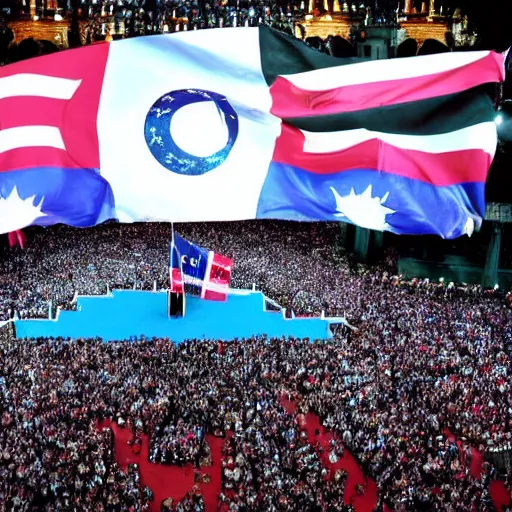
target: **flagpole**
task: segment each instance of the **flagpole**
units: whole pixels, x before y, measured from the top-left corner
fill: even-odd
[[[174,225],[171,221],[172,237],[171,241],[172,245],[172,258],[174,258],[175,251],[178,258],[179,267],[182,282],[181,305],[181,316],[183,317],[185,316],[186,302],[186,297],[184,276],[183,269],[183,261],[181,255],[175,247],[175,238]],[[174,262],[171,267],[174,268]]]
[[[171,221],[171,234],[170,255],[169,278],[169,287],[167,293],[167,298],[168,306],[167,304],[168,317],[171,318],[171,296],[173,292],[173,283],[172,270],[174,267],[174,226]]]
[[[174,264],[174,260],[173,262],[174,256],[174,247],[175,243],[174,226],[173,222],[171,222],[171,254],[170,258],[171,262],[171,268],[173,268]]]

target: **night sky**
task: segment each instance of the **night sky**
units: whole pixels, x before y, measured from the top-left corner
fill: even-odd
[[[450,9],[452,13],[458,6],[468,17],[470,26],[476,30],[479,35],[479,48],[503,51],[512,46],[512,0],[435,0],[436,11],[439,12],[439,7],[443,4],[443,11]],[[486,190],[486,194],[489,201],[506,202],[512,203],[512,143],[500,144],[500,145],[490,172]],[[505,98],[512,99],[512,74],[510,70],[504,88]],[[417,7],[421,8],[421,1],[417,0]],[[426,0],[428,6],[430,0]]]
[[[448,0],[453,4],[460,7],[467,12],[470,22],[481,36],[483,46],[490,49],[504,50],[512,44],[512,30],[510,29],[512,17],[512,2],[508,0]]]

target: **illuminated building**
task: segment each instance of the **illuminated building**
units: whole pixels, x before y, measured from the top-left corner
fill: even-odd
[[[428,11],[426,2],[423,2],[419,12],[412,6],[412,0],[404,0],[403,10],[398,9],[392,19],[375,18],[370,7],[366,7],[364,3],[347,5],[346,1],[341,9],[338,1],[334,1],[331,13],[327,0],[323,0],[323,14],[315,6],[313,0],[309,2],[309,14],[297,23],[296,36],[306,38],[315,36],[325,39],[330,36],[338,35],[356,44],[371,33],[371,39],[388,38],[390,48],[408,38],[415,39],[419,48],[426,40],[433,39],[452,47],[471,46],[476,42],[476,34],[468,33],[468,22],[467,17],[462,17],[459,10],[452,16],[445,15],[442,8],[436,9],[435,0],[430,0]],[[391,51],[389,57],[394,56]],[[383,34],[386,28],[387,35]]]

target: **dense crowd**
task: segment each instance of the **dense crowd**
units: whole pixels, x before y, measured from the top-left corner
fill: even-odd
[[[201,456],[199,464],[208,464],[206,433],[225,437],[222,493],[218,494],[220,510],[309,510],[322,510],[325,503],[340,503],[339,511],[350,510],[343,505],[344,477],[329,480],[314,449],[300,432],[294,418],[286,413],[280,402],[281,388],[275,386],[268,374],[272,362],[267,358],[255,364],[258,354],[281,354],[281,342],[268,344],[256,339],[230,346],[219,356],[216,343],[187,343],[177,346],[164,340],[139,343],[103,343],[97,340],[81,340],[70,344],[62,340],[19,341],[4,337],[0,346],[4,366],[1,371],[0,504],[6,510],[140,510],[147,506],[149,493],[141,490],[136,469],[127,475],[120,471],[114,459],[110,432],[98,429],[98,425],[105,417],[113,418],[120,426],[151,434],[150,458],[153,462],[186,464]]]
[[[417,510],[456,512],[492,511],[489,484],[499,476],[493,464],[484,463],[480,477],[471,473],[472,446],[480,450],[512,449],[512,322],[503,299],[475,288],[459,288],[421,281],[403,282],[391,273],[391,263],[353,273],[338,246],[338,224],[246,223],[243,230],[231,230],[229,224],[185,225],[175,227],[183,237],[235,259],[232,286],[250,288],[252,283],[283,305],[301,313],[345,314],[359,330],[338,332],[331,342],[256,338],[228,343],[190,341],[176,346],[167,340],[107,343],[96,340],[15,340],[5,329],[0,344],[0,510],[141,510],[149,506],[150,491],[141,487],[137,467],[124,474],[115,463],[111,433],[96,428],[103,418],[112,418],[118,425],[149,436],[149,460],[155,463],[204,466],[212,461],[206,435],[224,437],[221,493],[218,497],[219,511],[353,510],[342,502],[347,482],[343,473],[332,474],[322,463],[317,447],[310,445],[300,420],[308,410],[318,415],[324,426],[336,433],[328,458],[343,457],[342,441],[378,485],[379,508],[385,504],[397,512]],[[170,225],[161,224],[110,226],[83,231],[63,227],[29,231],[27,249],[6,249],[0,267],[3,315],[40,316],[47,314],[48,301],[68,306],[75,294],[97,294],[116,287],[159,288],[166,285]],[[190,497],[177,510],[201,510],[201,499]],[[283,405],[283,396],[297,403],[297,412],[291,415]],[[512,476],[507,474],[506,486],[511,490]]]
[[[167,287],[171,226],[167,224],[143,224],[125,225],[110,224],[86,230],[58,227],[47,229],[32,228],[27,231],[28,242],[26,248],[6,248],[0,263],[0,319],[6,319],[16,314],[20,317],[47,317],[50,300],[53,307],[70,307],[76,292],[82,295],[104,294],[109,289],[137,289],[148,290]],[[187,224],[176,226],[177,232],[198,244],[234,259],[232,287],[252,289],[252,283],[286,308],[292,299],[294,308],[301,313],[311,313],[326,309],[332,313],[353,312],[356,317],[359,313],[357,301],[340,300],[342,293],[341,286],[348,288],[352,286],[345,279],[349,270],[336,264],[342,256],[335,252],[340,228],[335,224],[313,224],[305,228],[293,223],[264,222],[245,222],[245,228],[241,233],[231,224]],[[332,285],[329,289],[324,286],[327,281]]]

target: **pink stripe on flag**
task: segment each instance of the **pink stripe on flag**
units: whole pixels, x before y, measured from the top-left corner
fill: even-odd
[[[54,98],[36,97],[13,97],[0,100],[0,109],[1,129],[4,130],[10,128],[22,126],[53,126],[58,127],[62,123],[62,119],[65,113],[66,101]]]
[[[218,291],[218,287],[225,287],[227,292],[229,289],[233,261],[229,258],[215,253],[212,260],[209,279],[209,283],[213,284],[217,290],[206,289],[204,297],[207,300],[225,301],[227,299],[227,295]]]
[[[90,160],[76,160],[67,152],[58,148],[48,147],[26,147],[7,151],[1,155],[0,162],[0,172],[3,172],[35,168],[36,172],[43,167],[58,167],[66,169],[97,168],[86,164],[94,163]]]
[[[53,127],[57,130],[64,144],[65,150],[57,150],[50,146],[44,147],[31,147],[29,143],[22,149],[8,149],[0,153],[0,171],[38,167],[83,168],[91,168],[98,169],[100,165],[97,126],[99,103],[109,51],[109,45],[99,45],[58,53],[24,61],[0,68],[0,93],[5,95],[0,97],[0,134],[5,145],[15,137],[3,131],[14,128]],[[30,80],[43,83],[46,78],[78,83],[72,94],[61,93],[52,98],[53,91],[48,88],[34,90],[29,87]],[[8,85],[13,82],[29,85],[19,91]]]
[[[170,277],[171,283],[171,292],[174,293],[183,294],[184,292],[183,278],[181,270],[178,268],[171,268]]]
[[[417,77],[357,84],[317,91],[307,90],[294,85],[293,78],[278,77],[270,89],[273,102],[271,113],[278,117],[287,118],[315,116],[357,111],[409,102],[417,101],[461,92],[485,83],[496,83],[504,80],[503,55],[491,52],[487,56],[467,65],[447,71]],[[345,66],[346,72],[350,74],[350,66]],[[402,64],[407,65],[405,59]]]
[[[477,182],[485,182],[492,159],[489,154],[479,149],[462,150],[437,154],[405,149],[388,144],[378,139],[373,139],[343,150],[326,153],[308,153],[303,151],[305,137],[301,131],[287,125],[282,125],[282,132],[276,143],[272,160],[277,163],[288,165],[314,173],[321,174],[335,173],[357,169],[375,170],[397,175],[439,186],[447,186],[460,183]]]

